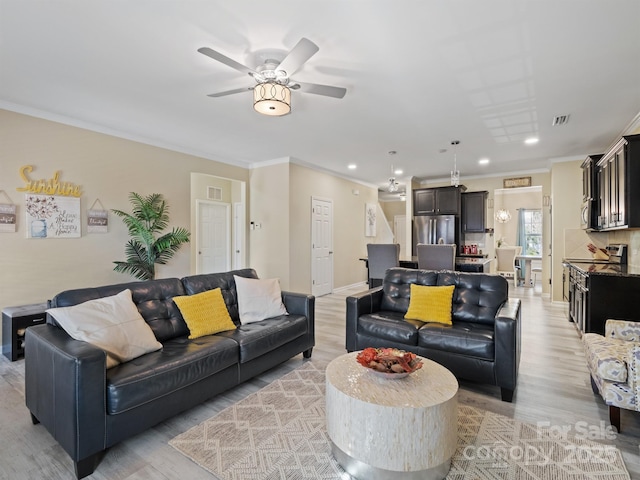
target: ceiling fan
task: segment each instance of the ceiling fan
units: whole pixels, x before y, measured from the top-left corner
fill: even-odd
[[[346,88],[310,83],[304,83],[294,80],[290,77],[297,71],[319,50],[318,46],[306,38],[302,38],[285,57],[281,62],[276,60],[268,59],[254,70],[208,47],[202,47],[197,51],[226,65],[250,76],[256,81],[256,85],[209,94],[210,97],[220,97],[252,90],[254,94],[254,109],[260,113],[277,116],[289,113],[291,109],[291,90],[298,90],[302,92],[342,99],[346,93]]]

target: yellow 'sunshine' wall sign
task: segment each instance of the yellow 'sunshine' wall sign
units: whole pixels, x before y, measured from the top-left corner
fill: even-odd
[[[60,171],[56,171],[51,179],[45,180],[46,179],[37,180],[31,180],[28,175],[33,169],[32,165],[27,165],[20,168],[20,175],[25,183],[25,187],[17,187],[16,191],[21,191],[38,194],[79,197],[82,195],[82,191],[81,186],[68,182],[60,182]]]

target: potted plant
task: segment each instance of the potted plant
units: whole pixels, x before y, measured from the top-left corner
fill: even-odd
[[[160,234],[169,226],[169,208],[161,194],[151,194],[145,197],[131,191],[129,198],[132,208],[132,214],[119,210],[111,210],[122,219],[128,229],[131,238],[125,247],[126,261],[115,261],[114,271],[130,274],[139,280],[149,280],[155,278],[155,264],[165,264],[179,249],[182,244],[190,242],[190,232],[183,228],[173,228],[171,232]]]

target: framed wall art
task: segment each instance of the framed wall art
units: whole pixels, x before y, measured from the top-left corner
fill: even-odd
[[[377,225],[376,216],[376,204],[372,203],[365,203],[365,237],[376,237],[376,223]]]
[[[16,206],[9,197],[4,190],[0,190],[0,192],[8,199],[8,203],[4,204],[0,204],[0,233],[14,233],[16,230]]]
[[[75,197],[71,197],[27,194],[25,197],[26,221],[27,238],[76,238],[81,236],[80,213],[80,198]]]

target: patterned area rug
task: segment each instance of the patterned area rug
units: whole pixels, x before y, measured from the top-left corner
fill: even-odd
[[[324,366],[308,361],[300,367],[199,425],[171,440],[170,445],[222,480],[343,480],[348,477],[332,456],[325,426],[325,385]],[[540,479],[578,480],[591,479],[628,480],[629,476],[618,448],[579,438],[565,438],[551,428],[542,428],[469,406],[459,405],[458,428],[458,447],[453,459],[447,480]]]

